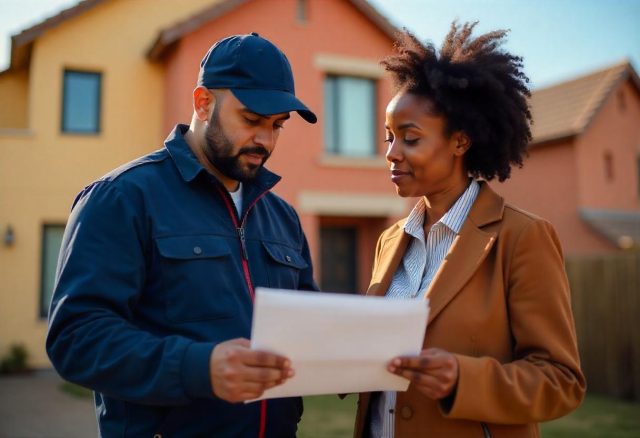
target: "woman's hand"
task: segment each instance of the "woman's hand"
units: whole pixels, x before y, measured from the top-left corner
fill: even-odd
[[[388,370],[395,374],[409,379],[416,389],[431,399],[438,400],[442,399],[452,394],[456,387],[458,379],[458,363],[456,357],[452,354],[444,350],[436,348],[430,348],[422,351],[419,356],[404,356],[395,358],[388,364]]]

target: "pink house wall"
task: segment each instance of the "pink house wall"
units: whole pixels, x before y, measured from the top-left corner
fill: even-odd
[[[640,154],[640,97],[635,87],[627,80],[611,92],[585,131],[579,136],[560,142],[533,146],[523,168],[513,170],[512,177],[503,184],[493,182],[492,186],[508,200],[518,206],[547,219],[556,227],[566,255],[616,251],[617,247],[587,225],[579,216],[580,208],[635,210],[640,209],[640,201],[637,160]],[[607,150],[612,156],[613,179],[607,180],[604,157]],[[621,110],[620,98],[624,100],[624,110]]]
[[[628,79],[609,95],[594,120],[577,142],[577,159],[579,171],[579,205],[588,208],[626,210],[640,210],[640,194],[638,190],[638,174],[637,161],[640,151],[640,97]],[[611,155],[613,166],[613,178],[607,179],[605,170],[604,156],[608,151]]]
[[[558,233],[565,254],[587,253],[594,251],[606,251],[611,249],[611,245],[592,232],[577,216],[578,202],[577,174],[574,144],[570,141],[531,147],[529,158],[525,159],[523,168],[514,168],[510,179],[502,183],[492,182],[491,186],[509,202],[516,206],[548,220],[552,223]]]

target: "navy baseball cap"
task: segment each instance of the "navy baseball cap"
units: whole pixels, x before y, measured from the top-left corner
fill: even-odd
[[[255,33],[230,36],[215,43],[209,50],[202,60],[197,85],[212,89],[229,89],[240,102],[253,112],[262,115],[271,115],[293,111],[297,111],[303,119],[310,123],[316,123],[317,117],[295,95],[293,74],[289,63],[284,53],[272,43]]]

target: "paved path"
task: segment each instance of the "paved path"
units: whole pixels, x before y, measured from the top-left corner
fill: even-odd
[[[61,391],[59,387],[63,382],[54,371],[38,371],[30,374],[15,376],[0,376],[0,438],[89,438],[98,436],[94,410],[92,398],[78,398]]]

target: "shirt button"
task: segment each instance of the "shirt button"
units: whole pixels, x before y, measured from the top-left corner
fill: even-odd
[[[413,411],[411,407],[407,406],[403,406],[401,409],[400,413],[402,418],[406,420],[410,419],[413,415]]]
[[[285,258],[287,262],[291,262],[292,260],[290,256],[288,255],[286,255]]]
[[[196,245],[193,249],[193,253],[196,255],[200,255],[202,252],[202,251],[201,247],[197,246]]]

